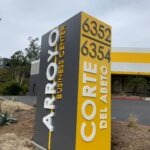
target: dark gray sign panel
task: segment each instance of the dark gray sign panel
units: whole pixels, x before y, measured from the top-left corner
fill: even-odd
[[[110,69],[111,35],[111,27],[103,22],[84,13],[80,13],[73,17],[49,32],[42,37],[42,48],[40,60],[39,86],[38,91],[37,107],[34,139],[34,143],[43,149],[54,150],[111,150],[111,108],[110,81],[111,73]]]
[[[46,75],[48,64],[47,60],[49,56],[48,51],[49,50],[55,51],[55,47],[49,47],[49,36],[51,31],[46,34],[42,37],[42,43],[41,48],[42,48],[40,60],[39,88],[37,102],[37,109],[36,116],[35,129],[34,142],[46,149],[58,150],[62,149],[63,150],[73,150],[75,145],[75,131],[76,121],[77,91],[78,71],[80,38],[80,13],[64,23],[57,27],[60,33],[59,40],[56,47],[59,52],[59,55],[57,55],[57,58],[53,58],[52,62],[58,62],[58,73],[56,79],[57,85],[56,89],[57,89],[58,94],[55,94],[57,100],[54,102],[55,106],[55,115],[53,119],[54,132],[50,133],[49,134],[49,130],[42,121],[44,117],[50,113],[50,109],[44,109],[44,101],[47,96],[45,93],[45,87],[48,82]],[[50,96],[52,95],[47,95]]]

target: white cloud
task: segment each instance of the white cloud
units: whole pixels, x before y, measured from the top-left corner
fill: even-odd
[[[0,21],[0,52],[0,56],[5,57],[9,57],[17,50],[23,49],[27,46],[28,42],[27,40],[29,36],[40,37],[47,32],[52,28],[58,25],[77,13],[81,11],[85,11],[98,18],[108,23],[112,26],[113,32],[113,46],[133,47],[150,47],[149,38],[150,40],[150,31],[149,27],[150,21],[150,1],[146,0],[114,0],[116,1],[108,0],[93,0],[95,1],[81,0],[47,0],[41,1],[43,0],[25,0],[7,0],[0,3],[0,17],[2,17],[2,21]]]

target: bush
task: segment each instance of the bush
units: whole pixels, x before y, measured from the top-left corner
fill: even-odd
[[[128,119],[128,125],[126,126],[131,127],[136,127],[137,125],[138,119],[135,115],[131,114],[130,115]]]
[[[29,85],[25,84],[21,86],[21,94],[23,95],[27,93],[29,89],[28,90],[28,86]]]
[[[5,95],[19,95],[22,89],[21,87],[17,82],[11,81],[12,82],[7,82],[1,85],[0,90],[0,94]]]
[[[13,123],[16,123],[18,121],[17,118],[11,117],[13,116],[7,113],[2,114],[4,113],[0,113],[0,125],[9,125]]]

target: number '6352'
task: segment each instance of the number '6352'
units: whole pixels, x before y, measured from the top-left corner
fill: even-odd
[[[111,42],[111,30],[102,24],[97,24],[97,22],[93,20],[94,21],[89,21],[89,18],[88,18],[83,22],[82,27],[84,31],[85,32],[89,32],[94,36],[98,36],[99,39],[103,39],[108,42]]]

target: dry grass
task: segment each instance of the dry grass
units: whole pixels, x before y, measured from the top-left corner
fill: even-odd
[[[17,111],[22,110],[28,110],[32,109],[32,107],[27,105],[20,102],[16,102],[8,100],[0,100],[0,112],[5,113],[13,114]]]
[[[130,114],[128,120],[128,125],[126,126],[131,127],[136,127],[137,125],[138,119],[134,114]]]

